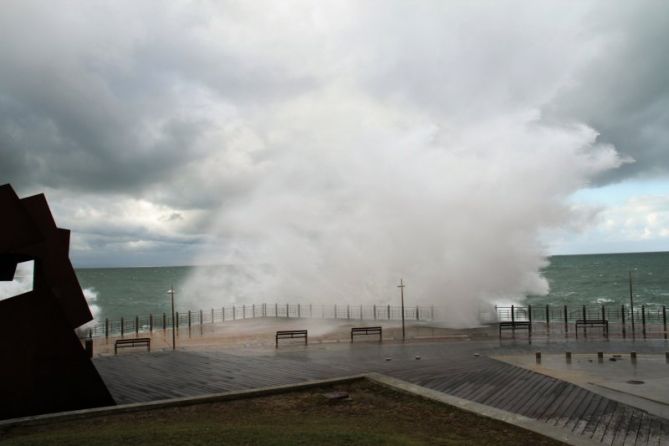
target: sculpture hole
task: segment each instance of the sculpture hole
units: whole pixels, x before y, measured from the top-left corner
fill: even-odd
[[[33,290],[33,285],[34,261],[30,261],[22,262],[17,264],[17,268],[12,281],[0,281],[0,301],[26,293]]]

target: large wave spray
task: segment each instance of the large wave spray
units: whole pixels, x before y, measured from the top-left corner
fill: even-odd
[[[372,126],[356,125],[358,116],[369,116],[364,108],[333,117],[334,121],[346,123],[324,141],[304,141],[298,138],[286,144],[268,161],[251,197],[225,209],[210,231],[227,242],[223,250],[203,253],[202,261],[233,265],[222,278],[197,270],[183,289],[200,306],[219,305],[221,301],[242,303],[282,301],[324,303],[397,303],[397,281],[405,278],[408,303],[448,306],[448,324],[458,327],[477,323],[480,303],[546,293],[549,287],[538,271],[546,262],[539,238],[541,229],[569,224],[578,215],[564,203],[569,194],[587,182],[589,177],[620,162],[613,148],[595,145],[596,132],[586,127],[555,128],[541,123],[536,113],[485,122],[471,128],[451,129],[428,123],[405,127],[381,121]]]

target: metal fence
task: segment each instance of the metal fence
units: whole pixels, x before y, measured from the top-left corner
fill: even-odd
[[[642,305],[632,307],[628,305],[609,305],[553,306],[549,305],[541,306],[513,306],[496,307],[497,319],[501,321],[527,321],[531,323],[533,335],[542,332],[547,335],[556,334],[567,336],[571,333],[575,334],[575,325],[578,320],[607,321],[609,335],[625,337],[662,338],[667,339],[667,311],[665,305]]]
[[[345,305],[337,304],[331,305],[262,303],[262,304],[224,306],[205,310],[174,312],[174,325],[177,330],[182,329],[192,330],[194,326],[200,330],[208,325],[246,319],[267,318],[315,318],[333,320],[402,321],[402,306],[380,305]],[[81,338],[111,337],[144,334],[172,329],[172,315],[167,312],[127,318],[107,319],[77,331]],[[404,306],[404,317],[405,321],[434,321],[443,314],[443,309],[432,306]]]

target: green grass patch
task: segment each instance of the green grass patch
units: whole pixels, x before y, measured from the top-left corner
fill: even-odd
[[[446,405],[392,390],[366,381],[292,392],[279,395],[115,415],[97,416],[88,419],[35,426],[15,427],[0,433],[2,445],[71,445],[75,446],[140,445],[261,445],[265,446],[334,445],[492,445],[561,445],[562,443],[505,423],[483,417]],[[333,391],[349,392],[350,398],[346,400],[329,400],[322,394]]]

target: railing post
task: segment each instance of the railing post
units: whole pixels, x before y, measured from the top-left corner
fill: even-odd
[[[109,322],[108,318],[105,318],[105,338],[108,338],[109,336]],[[666,328],[665,331],[666,333]]]
[[[255,318],[256,316],[255,305],[256,304],[252,304],[252,318],[256,319]]]
[[[243,319],[246,319],[246,307],[244,303],[243,306]]]
[[[166,321],[166,313],[163,313],[162,317],[163,325],[163,330],[166,331],[167,324]]]
[[[290,317],[289,310],[289,305],[290,304],[286,303],[286,318],[289,318]]]
[[[312,304],[310,302],[309,307],[309,317],[312,318],[313,318],[312,308]]]
[[[545,316],[546,328],[546,332],[549,336],[550,334],[550,313],[549,306],[550,305],[546,304],[545,309]]]
[[[530,305],[528,305],[528,312],[529,330],[529,336],[531,336],[532,332],[532,306]]]
[[[430,320],[433,321],[434,321],[434,305],[431,306]]]
[[[125,336],[124,335],[124,319],[122,316],[120,322],[121,328],[120,326],[121,330],[121,337]]]
[[[232,306],[232,315],[233,321],[236,320],[236,309],[234,303]]]
[[[622,331],[623,339],[627,338],[626,337],[626,330],[625,311],[625,304],[621,305],[621,317]]]
[[[222,306],[222,322],[225,322],[225,306]]]
[[[373,319],[375,320],[377,319],[376,304],[374,304],[373,307],[374,316]]]
[[[215,318],[215,313],[213,307],[211,310],[211,322],[213,325]]]
[[[421,320],[419,318],[419,307],[417,304],[416,309],[416,321],[417,321]]]
[[[565,305],[563,306],[564,318],[564,328],[565,336],[568,337],[568,312],[567,305]]]
[[[278,303],[275,303],[275,318],[278,318]]]
[[[199,317],[200,321],[199,322],[201,327],[203,324],[203,311],[201,308],[199,311]]]
[[[177,331],[178,333],[180,319],[179,314],[179,312],[175,312],[174,319],[175,317],[175,323]]]
[[[336,321],[337,317],[337,306],[338,305],[334,304],[334,318]]]
[[[347,304],[347,319],[351,320],[350,319],[350,306],[351,305]]]
[[[153,326],[153,318],[152,313],[150,313],[149,318],[149,330],[150,334],[152,334]]]
[[[390,305],[387,305],[387,320],[390,320],[391,318]]]
[[[665,341],[667,338],[667,323],[666,310],[666,306],[664,305],[663,304],[662,309],[663,325],[664,337]]]
[[[135,318],[135,329],[136,335],[138,335],[139,329],[139,319],[137,315]]]
[[[511,305],[511,318],[512,326],[515,322],[515,306],[513,305]]]
[[[191,310],[188,310],[188,330],[189,338],[191,335]]]
[[[301,318],[301,305],[299,302],[297,305],[297,317],[300,318]]]
[[[646,321],[645,304],[642,304],[642,308],[641,306],[642,312],[642,335],[645,340],[646,338]]]

